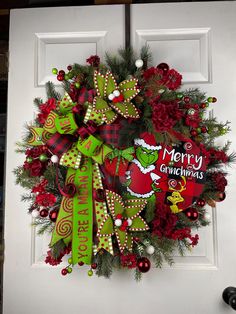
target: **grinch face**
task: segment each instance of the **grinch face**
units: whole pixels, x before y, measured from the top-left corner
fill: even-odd
[[[136,148],[136,156],[139,161],[144,168],[145,166],[145,168],[156,162],[158,159],[158,151],[156,150],[154,151],[140,146]]]

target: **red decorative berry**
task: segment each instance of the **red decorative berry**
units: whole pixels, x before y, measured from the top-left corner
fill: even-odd
[[[122,225],[119,229],[122,231],[126,231],[127,227],[126,227]]]
[[[191,136],[195,137],[196,135],[197,137],[198,133],[197,131],[193,129],[193,130],[190,131]]]
[[[144,273],[148,272],[151,266],[150,260],[149,259],[145,257],[142,257],[138,259],[137,263],[137,267],[140,272]]]
[[[122,226],[128,227],[128,222],[129,221],[125,220],[122,222]]]
[[[91,266],[92,269],[96,269],[97,267],[97,263],[92,263]]]
[[[123,215],[122,217],[122,214],[117,214],[116,217],[116,219],[122,219]]]
[[[217,98],[215,97],[213,97],[212,100],[213,103],[217,102]]]
[[[192,221],[196,221],[197,220],[199,216],[198,211],[194,208],[189,208],[184,211],[184,212],[187,218]]]
[[[51,210],[49,214],[49,217],[52,222],[56,222],[56,221],[58,214],[58,210],[54,210],[56,209],[52,210]]]
[[[61,274],[64,276],[68,274],[68,272],[66,268],[65,268],[61,270]]]
[[[201,103],[200,106],[200,108],[204,109],[205,107],[206,109],[206,103]]]
[[[81,261],[79,262],[78,263],[79,266],[83,266],[84,264],[85,263]]]
[[[41,209],[43,210],[39,210],[41,211],[39,212],[41,217],[43,217],[44,218],[48,216],[48,210],[44,209]]]
[[[194,104],[193,107],[195,109],[199,109],[199,105],[198,104]]]
[[[201,199],[200,198],[197,202],[197,206],[202,207],[204,207],[206,203],[205,200]]]
[[[68,65],[67,68],[68,71],[71,71],[72,70],[72,66],[70,65]]]
[[[191,99],[189,98],[191,97],[185,96],[184,98],[184,102],[187,103],[189,103]]]

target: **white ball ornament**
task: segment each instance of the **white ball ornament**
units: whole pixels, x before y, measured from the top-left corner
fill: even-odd
[[[31,213],[31,214],[33,218],[37,218],[39,215],[39,211],[37,210],[33,210]]]
[[[211,216],[210,213],[206,212],[204,215],[204,220],[208,222],[211,220]]]
[[[128,226],[131,226],[132,224],[132,219],[128,218],[127,220]]]
[[[108,98],[111,102],[115,97],[116,96],[112,93],[108,95]]]
[[[120,219],[116,219],[114,223],[115,223],[115,226],[120,227],[122,224],[122,220]]]
[[[57,155],[53,155],[52,157],[51,155],[51,161],[54,163],[58,163],[59,159]]]
[[[116,97],[120,96],[120,91],[118,90],[114,90],[113,93],[114,96]]]
[[[155,248],[151,245],[150,245],[146,247],[146,250],[147,254],[151,255],[154,254],[155,250]]]
[[[141,68],[142,67],[144,63],[143,60],[139,59],[135,61],[135,65],[137,68]]]

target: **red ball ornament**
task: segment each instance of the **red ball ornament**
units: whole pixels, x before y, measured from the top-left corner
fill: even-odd
[[[81,261],[79,262],[78,263],[79,266],[83,266],[84,264],[85,263]]]
[[[138,259],[137,263],[137,267],[140,272],[144,273],[148,272],[151,266],[150,260],[149,259],[145,257],[142,257]]]
[[[51,210],[49,214],[49,217],[52,222],[56,222],[56,221],[58,214],[58,210],[54,210],[56,209],[52,210]]]
[[[212,100],[213,103],[217,102],[217,98],[215,97],[213,97]]]
[[[191,97],[185,96],[184,98],[184,102],[187,103],[189,103],[191,99],[189,98]]]
[[[65,268],[61,270],[61,274],[64,276],[67,275],[68,272],[66,268]]]
[[[194,104],[193,107],[195,109],[199,109],[199,105],[198,104]]]
[[[198,211],[194,208],[189,208],[183,212],[185,213],[185,214],[188,219],[192,221],[196,221],[197,220],[199,216]]]
[[[207,129],[204,125],[202,128],[201,126],[201,133],[207,133]]]
[[[168,64],[164,63],[160,63],[157,67],[158,69],[162,70],[164,75],[166,75],[169,70],[169,68]]]
[[[217,199],[215,201],[219,202],[223,201],[226,197],[226,196],[225,192],[219,192],[217,196]]]
[[[48,210],[44,209],[42,209],[42,211],[41,209],[39,213],[42,218],[44,218],[48,216]]]
[[[68,71],[71,71],[72,70],[72,66],[70,65],[68,65],[67,68]]]
[[[92,263],[91,266],[92,269],[96,269],[97,267],[97,263]]]
[[[60,70],[58,74],[62,76],[66,75],[65,74],[65,71],[64,70]]]
[[[200,108],[204,109],[205,107],[206,109],[206,103],[201,103],[200,106]]]
[[[204,207],[206,203],[205,200],[201,199],[199,199],[198,201],[197,199],[197,204],[196,202],[197,206],[202,207]]]
[[[191,130],[190,132],[191,136],[195,137],[196,135],[197,137],[198,133],[196,130]]]
[[[57,75],[57,80],[59,81],[63,81],[64,80],[64,76],[60,75]]]

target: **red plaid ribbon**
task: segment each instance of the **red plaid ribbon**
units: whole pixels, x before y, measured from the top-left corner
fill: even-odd
[[[67,151],[71,147],[75,140],[75,137],[71,135],[70,135],[55,133],[46,143],[47,146],[50,151],[60,157],[61,155]]]
[[[104,141],[107,144],[113,145],[114,147],[118,147],[119,137],[120,125],[118,124],[113,124],[111,125],[104,125],[99,128],[99,134],[100,136]]]

